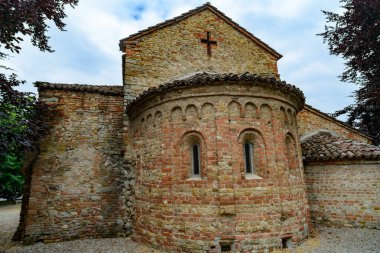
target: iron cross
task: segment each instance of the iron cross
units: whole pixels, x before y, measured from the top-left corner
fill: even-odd
[[[212,41],[210,38],[210,32],[207,32],[207,38],[205,39],[201,39],[201,43],[203,43],[207,44],[207,52],[208,56],[211,56],[211,45],[214,44],[212,45],[217,45],[217,42],[216,41]]]

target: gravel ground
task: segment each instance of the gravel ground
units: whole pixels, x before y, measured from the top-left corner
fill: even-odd
[[[0,253],[95,253],[158,253],[160,252],[149,247],[134,242],[127,238],[93,239],[71,241],[45,244],[39,243],[29,246],[23,246],[22,244],[11,242],[11,238],[17,226],[19,217],[20,204],[14,205],[0,205]],[[311,237],[295,249],[277,250],[274,252],[305,253],[380,253],[380,230],[361,229],[351,228],[338,228],[318,227],[313,233]]]
[[[312,253],[380,253],[380,230],[369,229],[347,228],[317,227],[312,236],[298,247],[290,252],[303,253],[303,252]]]

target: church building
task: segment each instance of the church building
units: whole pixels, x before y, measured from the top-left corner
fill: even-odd
[[[380,229],[380,148],[371,145],[371,137],[306,104],[304,95],[300,89],[281,80],[276,63],[283,56],[207,2],[206,4],[120,40],[120,49],[122,53],[123,86],[105,86],[36,82],[40,99],[51,106],[56,113],[49,121],[51,128],[49,135],[41,141],[40,150],[28,170],[18,234],[25,243],[50,242],[83,238],[131,236],[134,240],[168,252],[268,252],[276,248],[294,247],[308,236],[313,225],[319,224]]]

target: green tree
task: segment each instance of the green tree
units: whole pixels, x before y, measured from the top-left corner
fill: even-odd
[[[18,91],[13,88],[25,82],[19,81],[14,73],[8,76],[0,72],[0,184],[0,188],[3,189],[13,196],[18,195],[22,181],[22,177],[20,173],[20,169],[23,157],[26,152],[38,149],[38,140],[46,133],[48,128],[45,117],[49,111],[48,107],[27,94]],[[66,17],[65,10],[66,6],[74,7],[78,4],[79,0],[0,0],[0,60],[5,60],[9,53],[19,53],[21,49],[20,42],[29,37],[33,45],[37,47],[42,51],[53,52],[52,48],[48,45],[49,38],[46,33],[49,28],[48,21],[62,31],[64,31],[65,24],[62,20]],[[25,212],[28,199],[27,195],[23,200],[19,226],[13,238],[15,240],[21,240],[23,229],[24,231]],[[26,169],[27,181],[30,181],[30,171]],[[3,65],[0,65],[0,70],[10,69]],[[26,190],[24,196],[29,194]]]
[[[0,198],[5,198],[9,202],[14,202],[15,204],[15,199],[19,198],[22,194],[23,191],[24,177],[20,169],[21,169],[23,156],[18,152],[17,153],[17,148],[10,148],[8,154],[3,158],[3,162],[0,165]]]
[[[328,25],[325,26],[325,32],[320,34],[329,45],[329,49],[331,54],[342,56],[345,60],[346,69],[340,77],[343,82],[351,82],[359,85],[359,89],[354,92],[355,104],[349,105],[341,110],[337,111],[333,116],[348,114],[348,119],[347,123],[363,131],[368,133],[374,137],[374,144],[380,145],[380,0],[341,0],[344,10],[343,14],[337,14],[332,12],[322,11],[326,16]]]
[[[16,90],[15,87],[25,82],[17,80],[17,76],[14,73],[7,77],[4,73],[0,73],[0,194],[9,194],[10,198],[19,194],[22,177],[20,173],[20,169],[24,153],[37,148],[37,140],[46,133],[47,129],[46,121],[43,118],[48,110],[46,106],[41,103],[37,102],[35,98]],[[9,53],[19,53],[21,49],[20,43],[24,38],[31,37],[31,43],[42,51],[53,52],[48,43],[49,38],[46,34],[49,27],[47,21],[50,20],[59,29],[63,31],[65,26],[63,20],[66,16],[64,10],[66,5],[73,7],[78,4],[78,0],[35,0],[31,1],[19,0],[0,0],[0,59],[5,61]],[[0,69],[10,69],[3,65],[0,65]]]
[[[3,96],[0,89],[0,102],[1,100],[0,109],[0,141],[1,148],[0,157],[0,198],[4,198],[8,201],[14,202],[15,199],[21,196],[24,182],[24,177],[20,169],[22,165],[24,155],[24,151],[30,148],[26,146],[27,142],[21,143],[21,140],[27,138],[28,130],[29,119],[32,115],[34,110],[36,109],[35,102],[33,97],[22,97],[25,106],[17,106],[13,105],[8,101],[7,96]],[[15,141],[14,137],[20,138],[20,141]],[[28,101],[29,105],[25,104]]]

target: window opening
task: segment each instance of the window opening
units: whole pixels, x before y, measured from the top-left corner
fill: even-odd
[[[248,141],[244,143],[244,154],[245,166],[246,172],[247,174],[251,174],[254,172],[253,157],[253,143],[252,143]]]
[[[219,243],[221,251],[220,249],[220,251],[223,252],[230,252],[232,251],[233,241],[229,241],[229,240],[227,241],[222,241]]]
[[[282,238],[282,247],[283,249],[292,248],[291,238]]]
[[[193,175],[196,176],[200,176],[200,148],[199,144],[196,144],[192,145],[192,163]]]

